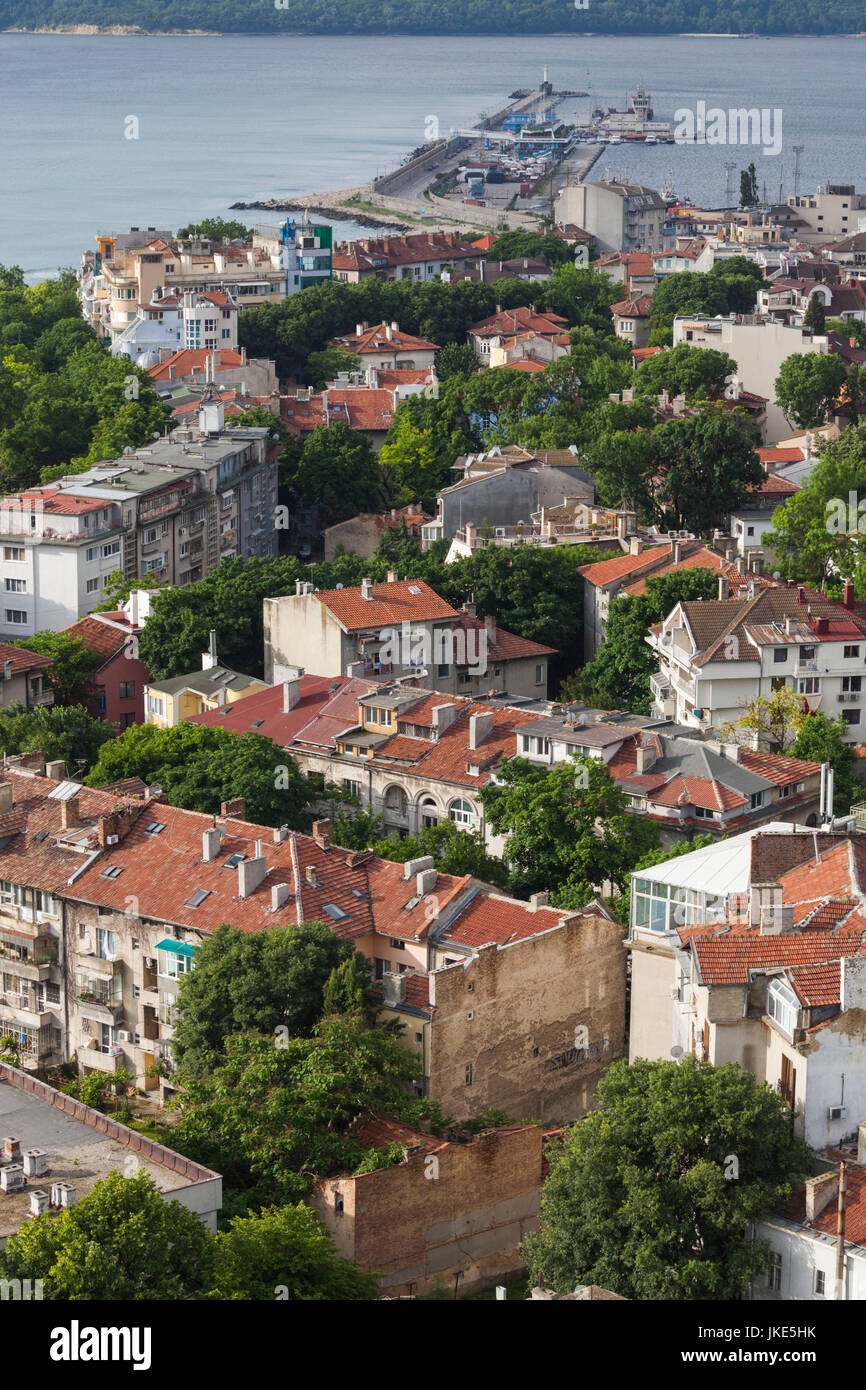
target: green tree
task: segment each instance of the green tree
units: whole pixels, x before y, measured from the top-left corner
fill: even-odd
[[[750,486],[759,484],[764,475],[755,447],[755,430],[751,422],[739,413],[728,411],[720,404],[696,414],[671,420],[653,431],[653,447],[658,471],[663,479],[655,491],[654,503],[659,519],[674,529],[686,527],[698,533],[706,533],[719,526],[727,515],[742,503]]]
[[[462,831],[449,819],[436,826],[424,827],[414,836],[379,839],[373,847],[378,857],[404,863],[413,859],[432,855],[436,868],[442,873],[458,876],[469,875],[503,888],[508,887],[508,875],[501,861],[487,854],[481,833]]]
[[[264,932],[248,933],[223,923],[198,948],[195,970],[181,979],[178,998],[179,1017],[175,1024],[172,1043],[175,1057],[189,1075],[200,1071],[210,1053],[220,1053],[228,1036],[252,1032],[277,1037],[277,1028],[285,1028],[295,1035],[308,1035],[323,1011],[323,993],[335,969],[356,954],[352,942],[338,938],[331,927],[320,921],[275,926]]]
[[[85,705],[89,697],[89,678],[103,658],[95,651],[85,645],[83,638],[70,636],[67,632],[41,631],[28,638],[17,641],[14,645],[50,658],[54,664],[45,671],[45,679],[54,693],[57,705]]]
[[[409,1094],[408,1087],[420,1077],[416,1060],[392,1030],[368,1025],[361,1015],[330,1016],[315,1026],[311,1037],[291,1037],[283,1048],[271,1038],[243,1035],[226,1038],[223,1053],[213,1057],[206,1070],[194,1078],[178,1075],[180,1120],[172,1129],[172,1147],[223,1174],[230,1201],[242,1201],[245,1207],[300,1201],[308,1192],[314,1176],[353,1170],[367,1152],[350,1133],[354,1119],[365,1112],[386,1113],[414,1124],[439,1115],[436,1105]]]
[[[97,761],[102,748],[114,741],[116,730],[103,720],[93,717],[81,706],[38,706],[28,712],[20,702],[0,710],[0,751],[13,754],[41,751],[48,760],[63,760],[69,770],[88,767]]]
[[[540,1230],[524,1241],[523,1252],[533,1278],[543,1274],[546,1285],[565,1293],[579,1284],[598,1284],[629,1299],[726,1300],[745,1298],[751,1282],[769,1265],[769,1246],[750,1235],[749,1224],[773,1212],[810,1172],[809,1150],[792,1135],[791,1114],[783,1098],[732,1063],[715,1066],[687,1057],[681,1062],[616,1062],[599,1081],[593,1111],[566,1132],[561,1148],[550,1155],[551,1172],[544,1186]]]
[[[756,206],[759,201],[758,185],[755,165],[752,161],[747,168],[741,171],[740,178],[740,207],[747,208]]]
[[[441,384],[454,376],[465,376],[473,374],[480,366],[474,350],[470,344],[464,343],[449,343],[435,354],[435,367],[438,380]]]
[[[134,1301],[185,1300],[199,1296],[211,1285],[213,1266],[213,1241],[196,1214],[177,1201],[164,1200],[150,1175],[143,1169],[127,1179],[114,1169],[94,1186],[88,1195],[58,1215],[44,1215],[21,1227],[17,1235],[10,1237],[0,1257],[2,1278],[43,1279],[45,1298],[58,1301]]]
[[[800,490],[773,513],[773,532],[766,533],[765,542],[783,561],[785,572],[820,588],[838,583],[840,578],[857,578],[859,595],[866,596],[866,574],[857,573],[863,562],[865,526],[862,519],[866,506],[866,424],[847,429],[834,441],[818,441],[819,460]]]
[[[847,371],[844,361],[839,356],[814,353],[794,354],[783,361],[775,383],[776,402],[791,424],[801,429],[809,429],[824,423],[833,415],[833,409],[845,382]]]
[[[566,240],[555,233],[542,233],[518,229],[502,232],[488,250],[487,258],[490,263],[527,257],[546,260],[550,266],[573,263],[572,249]]]
[[[365,1016],[370,1023],[374,1022],[378,1010],[370,995],[372,970],[369,961],[356,950],[333,968],[323,989],[321,1009],[323,1016],[338,1014],[359,1014]]]
[[[823,331],[836,333],[848,340],[853,340],[856,346],[862,349],[866,347],[866,322],[855,320],[830,318],[825,321],[825,327]]]
[[[817,291],[813,291],[810,295],[803,319],[803,326],[811,330],[815,335],[824,335],[826,328],[826,318],[823,298]]]
[[[692,272],[685,272],[664,277],[653,293],[650,311],[650,345],[666,345],[671,343],[673,321],[676,316],[691,315],[720,315],[728,312],[728,289],[723,277]]]
[[[497,768],[497,781],[482,788],[481,797],[490,828],[497,834],[508,834],[503,856],[511,869],[514,889],[524,897],[537,890],[552,889],[552,901],[561,906],[581,907],[609,881],[621,891],[635,863],[658,842],[657,827],[628,813],[628,798],[600,760],[573,758],[552,767],[539,766],[517,757]]]
[[[253,230],[237,220],[224,219],[220,217],[206,217],[195,223],[190,223],[178,232],[178,236],[201,237],[217,243],[233,240],[238,240],[248,243],[252,241]]]
[[[857,759],[853,745],[844,741],[848,728],[842,717],[832,718],[821,710],[799,721],[797,736],[790,748],[790,756],[817,763],[829,763],[834,772],[834,815],[847,817],[852,805],[863,799],[863,783],[856,773]]]
[[[722,730],[723,737],[745,742],[743,736],[756,739],[758,747],[787,755],[798,737],[804,721],[808,719],[804,698],[797,695],[792,687],[784,685],[767,696],[759,695],[745,705],[743,714],[734,722],[725,723]]]
[[[292,490],[298,507],[318,509],[319,523],[322,528],[362,512],[377,511],[381,508],[382,483],[380,466],[369,439],[343,422],[338,422],[326,427],[318,426],[305,442],[298,462]]]
[[[207,1297],[220,1300],[307,1300],[346,1301],[375,1300],[379,1295],[375,1276],[363,1272],[355,1263],[340,1256],[330,1236],[315,1213],[301,1201],[294,1205],[268,1208],[256,1215],[234,1217],[228,1230],[218,1233],[214,1243],[215,1265],[212,1286]]]
[[[218,814],[222,803],[236,797],[245,797],[247,817],[258,824],[307,828],[308,785],[292,759],[269,740],[254,733],[237,734],[218,727],[183,722],[172,728],[161,729],[153,725],[130,726],[121,736],[104,745],[86,781],[95,787],[137,775],[150,785],[161,785],[171,805],[210,814]]]
[[[656,396],[666,390],[672,397],[682,393],[688,398],[722,398],[729,376],[736,375],[737,363],[726,353],[712,349],[694,347],[684,343],[646,359],[634,374],[634,389],[641,395]]]
[[[360,360],[358,356],[340,348],[330,347],[310,354],[306,362],[304,372],[308,384],[319,391],[336,378],[339,373],[351,373],[359,370]]]
[[[650,714],[652,706],[652,695],[649,682],[658,667],[657,659],[646,640],[650,626],[662,620],[679,602],[712,599],[716,592],[716,577],[710,569],[693,568],[648,579],[643,593],[639,595],[621,594],[611,603],[605,626],[605,640],[595,659],[564,684],[561,699],[579,699],[589,705],[607,709],[626,709],[639,714]]]

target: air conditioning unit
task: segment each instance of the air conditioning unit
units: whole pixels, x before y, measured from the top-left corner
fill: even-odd
[[[106,836],[106,845],[110,846],[119,843],[119,835],[115,834],[116,835]]]
[[[133,1039],[133,1035],[131,1032],[123,1031],[118,1031],[118,1038],[120,1042],[131,1043]]]
[[[847,1107],[841,1106],[832,1106],[828,1108],[828,1120],[839,1120],[845,1117],[847,1113]]]

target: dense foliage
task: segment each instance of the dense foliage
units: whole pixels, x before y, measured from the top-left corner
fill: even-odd
[[[600,1080],[594,1099],[595,1109],[566,1132],[561,1148],[551,1154],[551,1173],[544,1186],[540,1231],[529,1236],[523,1247],[532,1275],[562,1293],[580,1284],[597,1284],[632,1300],[728,1300],[746,1297],[750,1282],[768,1266],[768,1243],[752,1239],[748,1224],[777,1208],[810,1171],[808,1149],[793,1136],[790,1111],[782,1097],[734,1064],[716,1066],[687,1057],[681,1062],[616,1062]]]
[[[115,727],[92,715],[81,705],[39,705],[29,712],[21,703],[0,710],[0,751],[9,755],[39,751],[50,761],[63,759],[69,772],[76,774],[91,766],[100,755],[100,750],[113,743],[116,733]]]
[[[241,9],[222,0],[176,0],[27,0],[1,0],[0,25],[22,27],[120,24],[158,32],[194,29],[232,33],[290,33],[541,34],[585,33],[622,34],[731,33],[790,34],[791,14],[786,6],[761,0],[734,0],[733,6],[718,0],[639,0],[593,0],[592,7],[582,11],[561,5],[560,0],[511,0],[494,8],[476,0],[440,0],[432,5],[415,0],[385,8],[371,0],[311,1],[301,9],[276,9],[269,0],[256,0]],[[805,0],[797,10],[796,32],[814,34],[859,33],[865,26],[860,0],[833,0],[828,4]]]

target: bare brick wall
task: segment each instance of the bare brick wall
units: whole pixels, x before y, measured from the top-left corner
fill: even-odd
[[[506,1110],[512,1118],[561,1123],[585,1115],[600,1077],[610,1063],[624,1055],[626,960],[621,926],[599,915],[572,917],[559,928],[506,947],[483,946],[470,964],[447,967],[431,974],[430,996],[437,1008],[430,1031],[429,1095],[441,1102],[444,1113],[460,1120],[477,1116],[492,1107]]]
[[[536,1227],[542,1180],[542,1131],[538,1125],[511,1131],[492,1131],[469,1144],[445,1143],[434,1155],[411,1151],[403,1164],[354,1177],[320,1181],[310,1202],[320,1214],[343,1255],[380,1274],[380,1286],[390,1294],[426,1291],[439,1280],[453,1288],[455,1273],[460,1272],[459,1291],[491,1282],[520,1266],[519,1247],[525,1235]],[[339,1215],[335,1209],[335,1198],[342,1195],[344,1210]]]

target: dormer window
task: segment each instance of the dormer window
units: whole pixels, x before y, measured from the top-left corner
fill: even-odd
[[[788,985],[780,980],[773,980],[768,988],[767,997],[767,1014],[776,1021],[782,1030],[792,1037],[796,1029],[798,1014],[798,1003],[795,995]]]

